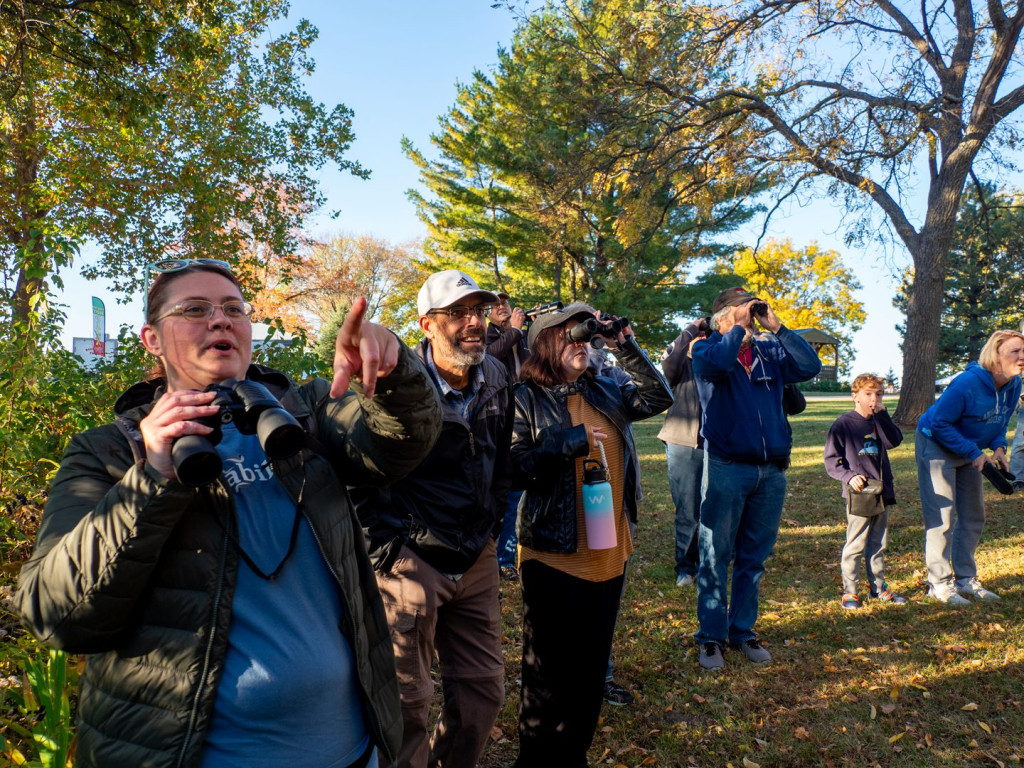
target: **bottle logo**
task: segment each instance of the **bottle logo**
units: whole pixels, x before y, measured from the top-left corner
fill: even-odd
[[[590,504],[594,505],[603,503],[604,496],[602,494],[597,496],[588,496],[588,500]]]

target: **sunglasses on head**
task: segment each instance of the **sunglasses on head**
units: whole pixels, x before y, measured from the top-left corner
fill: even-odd
[[[232,268],[229,262],[220,259],[208,258],[170,258],[153,262],[146,265],[144,275],[146,286],[144,297],[143,317],[147,317],[148,309],[149,291],[152,285],[153,274],[168,274],[185,270],[194,265],[201,265],[217,267],[232,272]]]

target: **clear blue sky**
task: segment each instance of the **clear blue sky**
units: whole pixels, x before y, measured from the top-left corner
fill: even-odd
[[[329,169],[320,174],[330,210],[341,210],[334,221],[322,213],[311,220],[309,227],[315,233],[339,232],[371,234],[397,243],[426,234],[404,192],[418,183],[416,169],[401,153],[400,140],[405,135],[420,149],[429,150],[429,134],[437,128],[437,119],[454,101],[457,81],[467,81],[474,69],[490,70],[496,60],[497,47],[509,43],[516,23],[507,9],[491,9],[491,0],[444,0],[428,3],[410,1],[369,3],[293,0],[289,23],[305,17],[321,30],[312,52],[318,66],[307,87],[314,97],[328,104],[343,103],[353,109],[356,138],[349,155],[373,172],[367,182]],[[854,374],[870,370],[884,375],[891,367],[900,376],[902,361],[895,324],[902,319],[890,303],[898,282],[880,257],[844,248],[839,223],[841,211],[822,199],[805,209],[792,208],[777,216],[769,235],[790,238],[797,248],[814,242],[839,251],[864,287],[858,294],[869,315],[864,327],[854,338]],[[69,305],[66,337],[91,335],[90,295],[97,295],[107,304],[107,332],[113,335],[122,321],[140,327],[141,301],[119,306],[108,287],[71,277],[63,301]],[[747,244],[753,244],[761,225],[747,230]],[[899,263],[907,261],[902,253],[895,254]]]

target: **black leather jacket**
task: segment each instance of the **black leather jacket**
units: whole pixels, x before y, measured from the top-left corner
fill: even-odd
[[[668,384],[632,338],[613,353],[633,380],[621,386],[607,377],[581,378],[572,384],[543,388],[530,381],[521,383],[515,389],[515,419],[512,446],[513,487],[526,489],[519,507],[517,533],[521,544],[537,550],[561,553],[577,552],[576,499],[576,460],[590,452],[585,427],[572,425],[566,404],[567,395],[577,392],[592,406],[607,416],[619,430],[626,452],[624,459],[625,472],[624,505],[630,520],[636,522],[639,490],[633,457],[636,450],[627,428],[630,423],[665,411],[673,400]]]

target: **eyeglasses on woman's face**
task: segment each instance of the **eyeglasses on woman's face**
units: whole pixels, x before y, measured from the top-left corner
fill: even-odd
[[[467,322],[472,315],[481,321],[485,320],[492,310],[494,305],[486,304],[482,304],[473,307],[457,306],[441,309],[434,309],[429,311],[428,314],[435,315],[445,315],[460,322]]]
[[[152,283],[154,273],[159,274],[166,274],[178,272],[187,269],[193,264],[217,267],[232,273],[231,263],[220,259],[208,258],[172,258],[159,260],[146,265],[144,275],[145,285],[143,317],[147,315],[148,311],[149,289]]]
[[[208,321],[213,315],[216,309],[220,309],[228,320],[235,321],[247,320],[253,312],[254,308],[248,301],[228,301],[220,304],[201,299],[189,299],[176,304],[155,320],[158,321],[173,315],[179,315],[189,321],[200,322]]]

